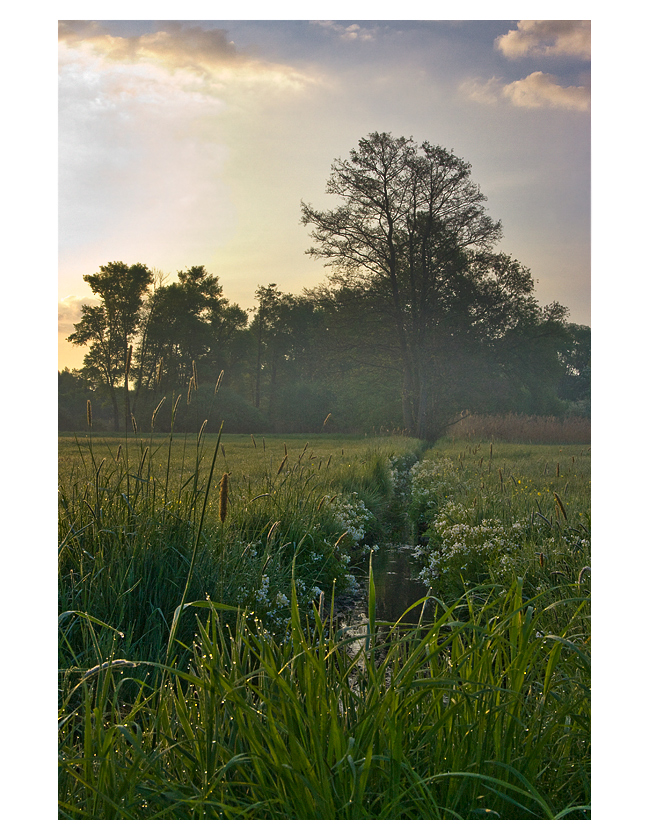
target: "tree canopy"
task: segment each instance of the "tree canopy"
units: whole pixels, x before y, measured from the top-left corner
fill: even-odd
[[[333,269],[329,280],[347,306],[373,315],[374,333],[380,333],[401,373],[402,420],[405,428],[419,438],[435,439],[460,410],[470,408],[485,381],[499,376],[499,349],[515,333],[536,329],[545,321],[562,322],[565,313],[559,306],[543,312],[534,300],[531,273],[509,256],[492,251],[501,236],[501,224],[490,219],[485,209],[485,196],[470,178],[471,166],[443,148],[384,133],[373,133],[359,142],[359,148],[350,152],[349,160],[336,160],[325,191],[343,200],[334,210],[320,211],[303,202],[302,223],[312,226],[311,235],[316,244],[307,251]]]
[[[169,407],[184,393],[198,414],[214,402],[214,384],[224,371],[217,410],[229,415],[232,431],[319,431],[329,415],[328,429],[343,431],[399,429],[432,442],[465,412],[560,414],[570,410],[589,411],[590,328],[567,323],[568,310],[557,302],[543,308],[535,298],[532,273],[514,257],[497,251],[502,225],[487,214],[485,196],[471,178],[471,165],[441,147],[376,132],[360,141],[347,160],[335,160],[325,190],[340,201],[334,209],[319,211],[303,201],[300,221],[309,227],[314,245],[307,251],[330,269],[329,282],[298,295],[283,292],[273,283],[257,287],[255,308],[250,314],[224,297],[220,279],[199,265],[179,270],[175,281],[142,264],[109,263],[84,279],[98,298],[97,305],[83,305],[81,319],[67,340],[88,348],[82,371],[60,374],[62,422],[69,424],[87,392],[99,406],[105,403],[114,429],[135,414],[147,415],[169,395]],[[161,429],[167,422],[160,413],[156,422]]]

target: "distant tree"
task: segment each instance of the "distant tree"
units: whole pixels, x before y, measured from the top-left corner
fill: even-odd
[[[559,352],[560,361],[563,367],[563,373],[558,390],[558,396],[579,408],[582,413],[590,415],[591,379],[591,330],[589,326],[570,323],[567,327],[566,339]]]
[[[312,301],[306,297],[283,293],[273,284],[258,287],[256,294],[258,305],[249,328],[255,347],[253,402],[258,409],[263,405],[271,417],[275,417],[278,395],[278,388],[293,383],[312,383],[319,364],[315,357],[322,317]]]
[[[67,340],[78,346],[90,346],[83,363],[83,372],[90,381],[106,389],[112,405],[114,431],[120,430],[118,389],[123,388],[125,399],[124,407],[127,420],[130,412],[128,385],[132,342],[137,334],[144,295],[153,280],[152,272],[144,265],[139,263],[129,266],[122,262],[113,262],[101,267],[97,274],[83,276],[101,302],[96,305],[82,305],[82,320],[74,325],[75,329]]]
[[[207,272],[204,266],[194,266],[178,273],[178,281],[160,286],[155,289],[148,304],[147,345],[142,357],[143,377],[146,386],[166,391],[185,388],[196,371],[212,377],[227,365],[230,344],[238,332],[244,329],[247,323],[247,313],[237,305],[231,304],[224,298],[219,278]]]
[[[485,213],[485,197],[470,179],[471,166],[443,148],[375,132],[359,142],[347,161],[335,160],[326,191],[344,200],[337,209],[322,212],[302,203],[302,223],[314,226],[311,235],[316,244],[307,252],[334,268],[330,279],[351,318],[356,316],[367,331],[366,347],[384,345],[382,363],[400,367],[403,424],[410,433],[429,440],[438,437],[460,408],[467,407],[498,368],[498,348],[525,325],[544,322],[544,315],[534,299],[530,272],[509,256],[492,252],[502,227]],[[364,337],[357,335],[357,346],[363,345]]]

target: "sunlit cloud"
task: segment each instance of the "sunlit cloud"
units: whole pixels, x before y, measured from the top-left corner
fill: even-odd
[[[165,22],[157,32],[130,37],[114,36],[95,21],[59,21],[59,41],[71,48],[93,53],[122,66],[129,66],[129,73],[133,73],[133,65],[149,64],[159,66],[178,77],[177,84],[197,88],[205,92],[219,92],[225,84],[235,81],[268,85],[281,89],[300,89],[317,81],[292,67],[255,59],[238,50],[223,29],[207,29],[176,21]]]
[[[591,53],[591,21],[553,20],[522,20],[518,22],[516,30],[512,30],[496,39],[494,46],[508,58],[515,59],[527,56],[539,57],[552,56],[570,56],[588,59]]]
[[[562,87],[553,76],[540,71],[536,71],[525,78],[503,86],[502,94],[511,100],[514,105],[525,108],[542,108],[546,107],[582,111],[590,110],[590,93],[587,87],[581,86]]]
[[[572,86],[562,87],[554,76],[536,70],[525,78],[506,84],[500,79],[493,77],[489,80],[473,79],[464,81],[459,87],[460,94],[475,102],[486,105],[494,105],[507,101],[516,107],[532,109],[545,108],[584,111],[590,110],[590,90],[584,86]]]

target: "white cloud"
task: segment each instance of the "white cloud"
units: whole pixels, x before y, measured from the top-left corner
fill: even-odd
[[[375,30],[362,27],[357,24],[352,24],[346,27],[333,21],[309,21],[314,25],[320,26],[334,33],[344,40],[353,41],[359,40],[362,41],[370,41],[375,39]]]
[[[581,86],[574,86],[562,87],[552,75],[537,71],[525,78],[505,85],[502,90],[502,95],[511,100],[514,105],[525,108],[538,108],[547,107],[583,111],[587,111],[590,106],[590,93],[587,87]]]
[[[508,58],[514,59],[526,56],[542,57],[551,56],[570,56],[588,59],[591,53],[591,21],[554,20],[519,20],[516,30],[512,30],[496,39],[495,46]]]

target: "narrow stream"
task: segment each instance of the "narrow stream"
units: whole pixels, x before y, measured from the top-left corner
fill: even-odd
[[[373,575],[376,593],[376,615],[378,619],[386,621],[397,621],[404,612],[427,593],[427,588],[418,577],[421,567],[412,557],[413,548],[409,546],[382,549],[373,555]],[[403,619],[409,622],[417,622],[420,616],[422,604],[409,611]]]

